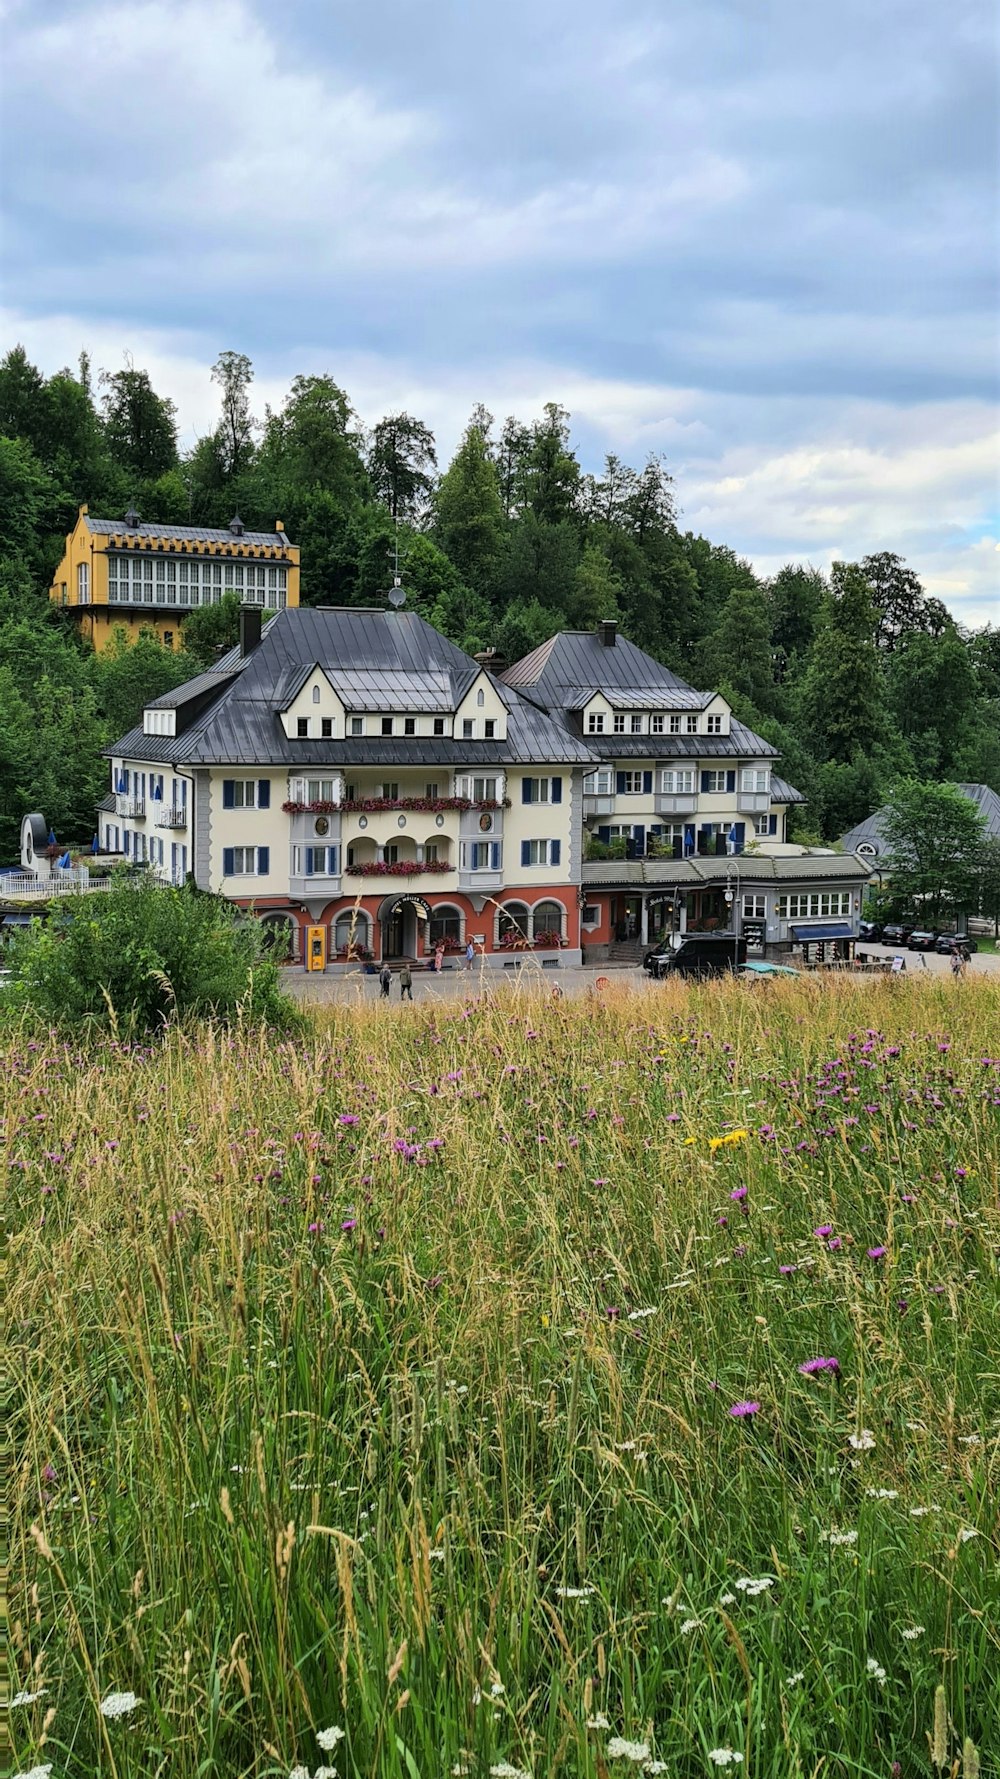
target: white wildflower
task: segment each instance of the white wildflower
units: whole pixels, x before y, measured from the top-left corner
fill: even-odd
[[[903,1639],[910,1642],[915,1641],[921,1637],[925,1631],[924,1625],[916,1625],[903,1629],[901,1634]]]
[[[651,1306],[638,1309],[629,1313],[629,1320],[638,1320],[645,1319],[657,1313],[657,1306]]]
[[[43,1686],[35,1691],[20,1691],[10,1701],[10,1709],[28,1706],[34,1703],[48,1691],[47,1687]]]
[[[531,1775],[523,1770],[515,1767],[505,1761],[490,1766],[489,1772],[493,1779],[531,1779]]]
[[[886,1671],[881,1666],[874,1657],[868,1657],[866,1663],[866,1672],[881,1685],[885,1684],[887,1677]]]
[[[661,1775],[667,1773],[668,1769],[666,1762],[657,1759],[646,1762],[643,1768],[643,1772],[650,1775]]]
[[[786,1677],[785,1684],[788,1689],[793,1689],[802,1683],[805,1679],[805,1675],[804,1671],[798,1671]]]
[[[628,1452],[636,1450],[636,1442],[634,1440],[615,1444],[615,1450],[619,1452]]]
[[[625,1760],[638,1764],[646,1762],[651,1754],[649,1744],[645,1742],[633,1742],[616,1735],[608,1741],[606,1751],[608,1758],[612,1760]]]
[[[735,1588],[751,1598],[755,1597],[771,1588],[774,1584],[774,1578],[769,1577],[755,1578],[744,1577],[736,1580],[734,1584]]]
[[[977,1433],[973,1433],[965,1436],[960,1436],[959,1443],[963,1443],[972,1446],[977,1446],[982,1444],[982,1437]]]
[[[890,1489],[870,1487],[865,1491],[868,1498],[879,1500],[893,1500],[898,1498],[898,1491]]]
[[[132,1692],[111,1692],[100,1704],[100,1712],[107,1719],[115,1719],[130,1714],[140,1702],[136,1695]]]
[[[586,1728],[593,1730],[608,1730],[610,1726],[607,1716],[604,1713],[600,1712],[586,1720]]]
[[[931,1504],[914,1507],[909,1510],[911,1517],[923,1517],[931,1513],[941,1512],[939,1504]]]
[[[718,1766],[726,1766],[743,1762],[743,1753],[727,1748],[717,1748],[708,1752],[708,1759]]]
[[[505,1688],[503,1684],[498,1681],[494,1681],[491,1685],[490,1690],[490,1696],[495,1699],[505,1694]]]
[[[429,1549],[428,1554],[429,1560],[437,1561],[441,1561],[445,1560],[446,1553],[444,1547],[435,1547]]]
[[[300,1764],[294,1767],[289,1774],[289,1779],[310,1779],[309,1768]]]
[[[324,1765],[315,1769],[312,1779],[337,1779],[336,1769],[332,1766]]]
[[[697,1617],[692,1617],[683,1621],[680,1627],[681,1634],[686,1635],[703,1626],[704,1621]]]
[[[453,1764],[451,1770],[452,1779],[463,1779],[471,1773],[471,1769],[467,1763],[459,1761]]]
[[[328,1728],[318,1732],[316,1738],[319,1746],[325,1753],[333,1750],[339,1742],[345,1738],[345,1731],[339,1726],[333,1725]]]
[[[832,1529],[820,1533],[820,1541],[827,1543],[832,1547],[847,1546],[852,1546],[857,1543],[858,1535],[856,1529],[843,1532]]]
[[[597,1591],[593,1585],[586,1585],[580,1587],[564,1586],[557,1587],[556,1592],[557,1596],[567,1599],[577,1599],[589,1597]]]
[[[868,1451],[874,1449],[876,1442],[871,1429],[863,1428],[859,1433],[850,1435],[848,1442],[855,1451]]]
[[[14,1775],[12,1779],[48,1779],[52,1772],[52,1763],[37,1764],[30,1770]]]
[[[732,1593],[728,1592],[721,1595],[719,1605],[727,1606],[736,1603],[736,1595]]]
[[[977,1529],[973,1528],[963,1528],[958,1535],[959,1541],[964,1544],[979,1535]]]

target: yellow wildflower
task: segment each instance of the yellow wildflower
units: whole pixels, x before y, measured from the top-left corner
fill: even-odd
[[[740,1142],[749,1138],[749,1132],[745,1129],[739,1129],[709,1139],[709,1148],[714,1153],[718,1148]]]

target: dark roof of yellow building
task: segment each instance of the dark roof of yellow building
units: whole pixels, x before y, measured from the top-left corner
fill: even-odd
[[[113,520],[95,518],[87,514],[83,520],[92,533],[103,536],[117,536],[154,541],[161,540],[185,542],[210,542],[235,546],[263,546],[286,548],[290,546],[290,540],[285,532],[259,532],[245,531],[235,534],[228,528],[189,527],[145,522],[129,527],[123,519]]]

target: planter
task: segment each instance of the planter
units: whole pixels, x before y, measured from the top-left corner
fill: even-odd
[[[436,813],[451,811],[463,812],[470,810],[492,811],[510,807],[510,799],[504,799],[502,803],[495,800],[475,801],[460,797],[402,797],[394,799],[371,798],[359,799],[346,799],[339,803],[325,800],[308,803],[292,800],[285,801],[282,805],[283,812],[291,814],[316,813],[339,813],[419,812]]]

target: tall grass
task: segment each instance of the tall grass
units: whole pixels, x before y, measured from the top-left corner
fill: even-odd
[[[988,983],[790,983],[764,993],[726,986],[561,1001],[536,990],[446,1009],[332,1008],[305,1039],[281,1042],[261,1030],[171,1032],[159,1046],[88,1049],[8,1033],[3,1059],[5,1144],[15,1222],[7,1303],[15,1390],[13,1687],[37,1698],[11,1711],[14,1767],[89,1778],[253,1779],[326,1769],[357,1779],[521,1772],[606,1779],[647,1769],[689,1779],[728,1764],[755,1779],[939,1774],[972,1739],[986,1774],[998,1743],[997,1496],[1000,1000]],[[109,1719],[98,1708],[113,1691],[139,1700]],[[838,1364],[805,1376],[798,1367],[820,1356]],[[935,1689],[946,1701],[935,1742]],[[331,1752],[316,1737],[343,1728]]]

